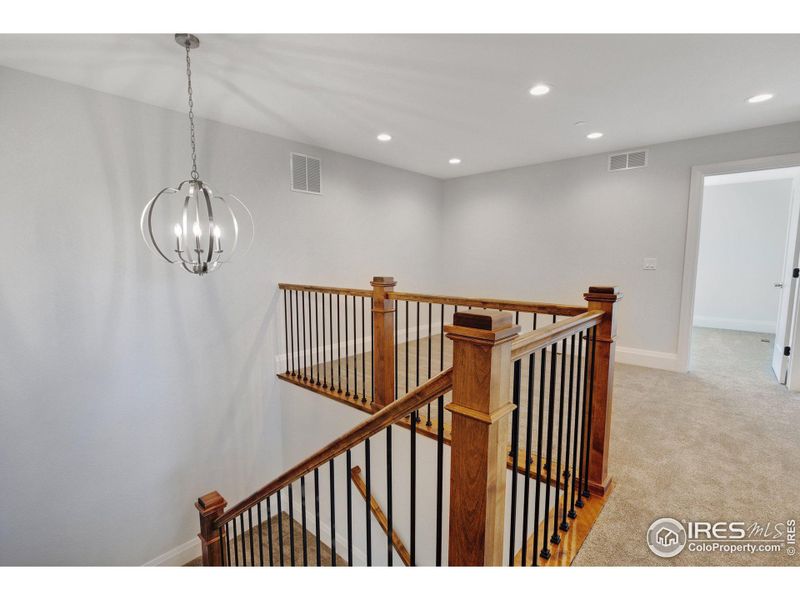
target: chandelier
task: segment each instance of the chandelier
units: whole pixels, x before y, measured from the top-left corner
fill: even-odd
[[[217,269],[223,264],[230,261],[240,245],[240,219],[246,218],[250,235],[248,245],[253,242],[254,228],[252,216],[243,202],[231,194],[222,195],[214,192],[210,186],[200,178],[197,169],[195,128],[194,121],[190,50],[199,47],[199,38],[190,34],[175,34],[175,41],[185,49],[192,170],[189,179],[183,181],[175,187],[165,187],[147,203],[141,215],[140,228],[146,244],[155,254],[169,263],[179,265],[187,272],[201,276]]]

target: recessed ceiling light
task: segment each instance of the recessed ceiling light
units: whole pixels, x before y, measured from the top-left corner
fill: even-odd
[[[548,94],[551,90],[550,86],[543,83],[539,83],[530,88],[529,93],[534,96],[542,96]]]
[[[591,139],[597,139],[603,137],[604,134],[600,132],[594,132],[587,134],[586,138]]]
[[[759,103],[767,101],[773,98],[775,94],[767,93],[762,93],[764,94],[759,94],[751,97],[747,99],[747,103]]]
[[[449,164],[454,165],[460,164],[461,163],[461,159],[459,158],[453,158],[449,159]]]
[[[582,126],[586,124],[586,121],[579,120],[579,121],[574,122],[573,126]]]
[[[377,135],[377,139],[382,142],[386,142],[390,141],[392,138],[391,134],[386,133],[379,133],[381,134]]]

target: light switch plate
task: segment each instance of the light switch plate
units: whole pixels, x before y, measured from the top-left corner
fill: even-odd
[[[657,259],[655,258],[644,258],[643,261],[643,269],[646,270],[656,270],[657,266]]]

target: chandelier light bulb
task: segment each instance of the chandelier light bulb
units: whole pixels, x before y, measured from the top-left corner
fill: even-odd
[[[193,108],[190,50],[199,47],[199,38],[190,34],[175,34],[175,41],[185,50],[191,156],[191,176],[174,187],[165,187],[148,202],[141,215],[140,228],[146,245],[158,256],[169,263],[179,265],[187,272],[197,275],[202,275],[214,271],[234,256],[239,245],[241,232],[248,231],[248,249],[254,238],[254,225],[252,215],[245,204],[234,195],[217,193],[198,175],[196,155],[196,139]],[[184,236],[190,228],[195,238],[191,248],[184,248]],[[170,223],[174,223],[173,229],[175,249],[171,252],[166,249],[172,242],[167,234]],[[224,227],[229,233],[227,243],[228,247],[224,254],[221,245],[221,234]],[[210,233],[206,240],[201,239],[203,230]]]

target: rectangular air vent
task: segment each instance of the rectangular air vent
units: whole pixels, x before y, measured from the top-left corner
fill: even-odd
[[[292,191],[317,194],[321,194],[321,159],[302,154],[296,153],[291,153],[291,187]]]
[[[630,152],[622,153],[609,156],[608,167],[609,171],[626,170],[643,167],[647,166],[648,150],[636,150]]]

